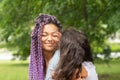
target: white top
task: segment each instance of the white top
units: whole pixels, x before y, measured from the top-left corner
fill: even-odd
[[[58,64],[60,57],[60,52],[61,51],[57,50],[51,59],[49,63],[46,75],[45,80],[52,80],[52,73],[56,68]],[[87,78],[84,80],[98,80],[98,75],[97,75],[95,67],[93,63],[89,61],[84,61],[82,64],[85,68],[87,70],[88,74]]]
[[[60,57],[60,51],[58,49],[54,54],[50,61],[49,62],[47,71],[46,75],[45,80],[52,80],[52,73],[57,67]]]
[[[87,80],[98,80],[98,75],[97,75],[95,67],[93,63],[89,61],[85,61],[81,64],[84,66],[88,73],[88,75],[86,79]]]

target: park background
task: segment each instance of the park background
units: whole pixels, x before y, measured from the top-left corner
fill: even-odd
[[[62,24],[64,29],[70,26],[86,32],[87,35],[91,44],[92,49],[95,61],[94,62],[98,74],[99,80],[120,80],[120,68],[119,70],[120,64],[120,7],[120,1],[118,0],[0,0],[0,80],[27,80],[28,78],[28,66],[29,62],[30,46],[30,34],[34,26],[34,20],[40,13],[44,13],[54,15],[59,19]]]

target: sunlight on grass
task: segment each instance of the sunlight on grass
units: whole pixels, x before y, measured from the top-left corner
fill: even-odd
[[[98,64],[97,63],[96,68],[99,74],[104,74],[102,73],[107,74],[113,74],[120,73],[120,68],[119,70],[120,64],[115,63],[117,64],[113,63],[115,64],[110,64],[108,65],[104,63],[105,64],[100,65],[102,64]]]
[[[0,80],[28,80],[28,61],[0,61]],[[96,68],[99,78],[99,80],[114,80],[112,79],[116,80],[120,80],[120,75],[119,77],[120,71],[119,67],[120,65],[120,61],[115,61],[117,62],[111,62],[108,66],[107,64],[103,62],[104,63],[95,63]]]
[[[28,80],[28,76],[27,78],[28,74],[28,63],[27,62],[15,61],[0,61],[0,80]]]
[[[120,75],[119,77],[120,72],[120,68],[119,70],[120,65],[120,61],[115,61],[117,62],[110,62],[109,64],[103,63],[98,64],[98,63],[94,65],[96,65],[96,69],[99,76],[99,80],[114,80],[112,79],[116,80],[120,80]]]

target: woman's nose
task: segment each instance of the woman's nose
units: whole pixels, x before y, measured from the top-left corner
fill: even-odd
[[[47,39],[47,40],[51,41],[49,40],[52,40],[52,36],[50,34]]]

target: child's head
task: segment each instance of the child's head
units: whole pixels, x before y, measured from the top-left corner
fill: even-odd
[[[85,52],[82,46],[83,46],[84,42],[84,36],[79,32],[74,29],[68,29],[64,31],[63,30],[60,46],[60,60],[58,68],[56,69],[57,73],[57,79],[55,80],[59,80],[66,79],[71,80],[72,76],[74,73],[77,68],[78,70],[78,72],[76,77],[80,76],[78,75],[81,71],[81,68]]]
[[[84,37],[85,36],[81,35],[81,33],[74,29],[70,28],[66,30],[62,33],[62,37],[60,43],[61,41],[60,46],[61,57],[62,56],[66,56],[66,59],[70,61],[75,59],[74,58],[77,60],[75,61],[79,60],[75,58],[79,58],[81,62],[83,60],[83,58],[82,60],[85,51],[84,50],[82,47],[84,43]]]
[[[71,54],[67,52],[70,51],[74,51],[72,50],[73,48],[75,52],[76,50],[80,50],[81,54],[82,52],[82,55],[84,50],[84,57],[82,57],[83,59],[83,61],[89,61],[93,62],[93,58],[91,50],[91,48],[90,44],[86,35],[83,31],[78,31],[74,29],[70,28],[66,30],[65,30],[62,35],[61,41],[61,45],[60,48],[61,54],[66,53]],[[80,49],[82,49],[81,51]],[[73,53],[72,55],[74,55]]]

